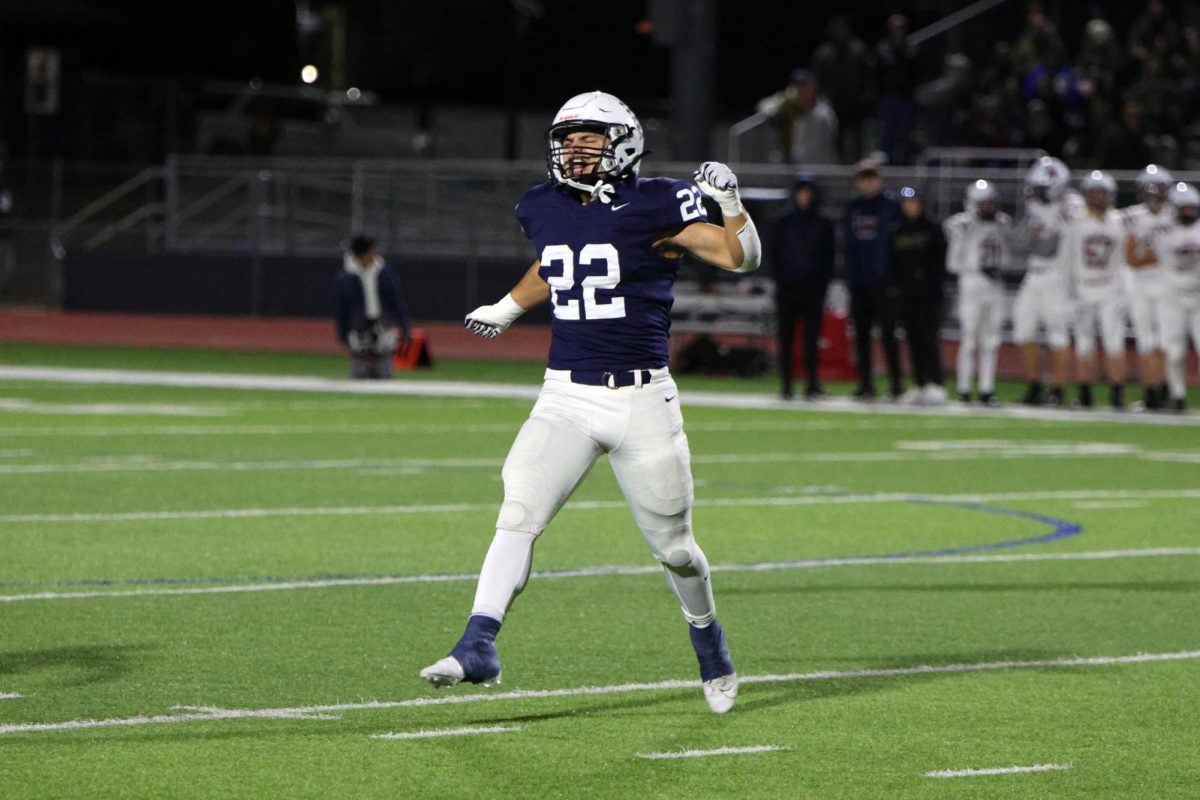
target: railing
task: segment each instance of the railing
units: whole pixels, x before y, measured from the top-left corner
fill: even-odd
[[[352,231],[372,234],[388,252],[400,253],[527,258],[530,248],[513,217],[513,205],[530,186],[545,179],[544,164],[536,161],[453,160],[247,159],[178,158],[136,174],[80,209],[54,228],[50,240],[59,259],[69,250],[123,247],[142,251],[231,252],[266,254],[324,254],[338,251]],[[924,187],[929,214],[941,219],[962,209],[962,190],[979,176],[995,183],[1005,208],[1018,217],[1024,211],[1023,183],[1028,164],[1042,152],[1033,150],[955,149],[928,151],[917,166],[885,168],[885,182],[893,187],[914,182]],[[756,163],[737,165],[743,196],[764,230],[788,196],[793,173],[789,165]],[[834,214],[855,195],[852,167],[814,166],[807,169],[822,185],[827,212]],[[654,173],[690,179],[693,163],[654,163]],[[1138,172],[1113,173],[1123,189],[1132,188]],[[1196,179],[1196,174],[1180,174],[1180,179]]]

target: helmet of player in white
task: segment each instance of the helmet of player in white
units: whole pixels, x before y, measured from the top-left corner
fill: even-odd
[[[635,114],[618,97],[599,91],[594,91],[572,97],[560,108],[547,132],[549,174],[555,182],[596,196],[603,184],[619,182],[637,174],[640,160],[645,156],[643,129]],[[602,132],[608,140],[601,148],[565,148],[564,139],[570,133],[583,130]],[[567,161],[579,158],[595,160],[595,169],[588,174],[574,175]]]
[[[1150,164],[1145,167],[1137,179],[1137,184],[1139,191],[1148,202],[1160,203],[1166,200],[1168,192],[1175,181],[1169,171],[1162,167],[1155,164]]]
[[[1085,193],[1085,200],[1093,190],[1103,190],[1105,194],[1104,206],[1111,205],[1116,195],[1117,187],[1115,180],[1106,172],[1099,170],[1093,170],[1081,181],[1080,188]]]
[[[968,186],[966,191],[964,204],[967,211],[977,217],[989,219],[995,215],[999,201],[999,193],[992,183],[984,179],[979,179]],[[988,202],[992,203],[992,208],[989,214],[981,213],[981,205]]]
[[[1179,182],[1169,191],[1169,199],[1180,223],[1187,225],[1194,223],[1200,214],[1200,191],[1191,185],[1184,182]]]
[[[1070,173],[1065,163],[1055,157],[1043,156],[1031,166],[1026,176],[1026,196],[1037,198],[1045,202],[1056,202],[1064,195],[1069,185]]]

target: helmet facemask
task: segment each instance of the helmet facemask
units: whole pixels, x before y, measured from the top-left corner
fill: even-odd
[[[575,120],[551,126],[547,133],[548,155],[548,168],[555,181],[586,193],[594,193],[595,186],[600,182],[617,183],[636,173],[636,165],[643,154],[631,154],[629,144],[633,138],[633,132],[627,125]],[[567,135],[576,132],[591,132],[605,136],[605,143],[602,147],[567,146],[565,142]],[[581,163],[593,167],[588,171],[576,175],[576,169]]]

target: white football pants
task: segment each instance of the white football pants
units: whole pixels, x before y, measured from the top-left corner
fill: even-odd
[[[1186,383],[1185,360],[1189,335],[1194,346],[1200,352],[1200,295],[1195,294],[1176,293],[1167,295],[1161,307],[1161,319],[1168,386],[1172,398],[1178,399],[1186,396]]]
[[[472,612],[502,620],[514,598],[522,590],[529,575],[533,543],[577,487],[602,453],[606,453],[636,522],[655,558],[659,561],[688,621],[703,628],[716,618],[707,562],[690,530],[693,495],[689,450],[676,385],[666,368],[652,370],[649,383],[615,389],[571,383],[568,372],[548,369],[540,396],[512,446],[503,469],[505,496],[498,518],[496,534],[483,566]]]
[[[1094,354],[1098,330],[1104,356],[1117,356],[1125,353],[1125,322],[1122,302],[1116,295],[1098,299],[1081,298],[1077,301],[1073,323],[1076,354],[1081,357],[1088,357]]]
[[[1027,275],[1019,288],[1013,305],[1013,339],[1017,344],[1036,343],[1039,324],[1044,327],[1047,346],[1055,350],[1069,346],[1070,305],[1064,283],[1057,275]]]
[[[981,282],[962,280],[959,285],[958,308],[960,332],[956,380],[958,393],[970,393],[976,358],[978,355],[978,388],[981,393],[994,393],[996,365],[1004,315],[1004,294],[1002,288],[992,282]]]

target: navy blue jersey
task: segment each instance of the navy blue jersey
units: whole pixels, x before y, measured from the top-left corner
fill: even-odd
[[[656,253],[652,243],[693,223],[708,220],[699,190],[689,182],[662,178],[636,179],[618,185],[609,204],[594,200],[584,206],[575,194],[561,190],[551,181],[529,189],[515,209],[525,235],[534,243],[540,264],[539,275],[550,285],[553,320],[548,366],[553,369],[619,371],[662,367],[667,364],[672,289],[680,262]]]

